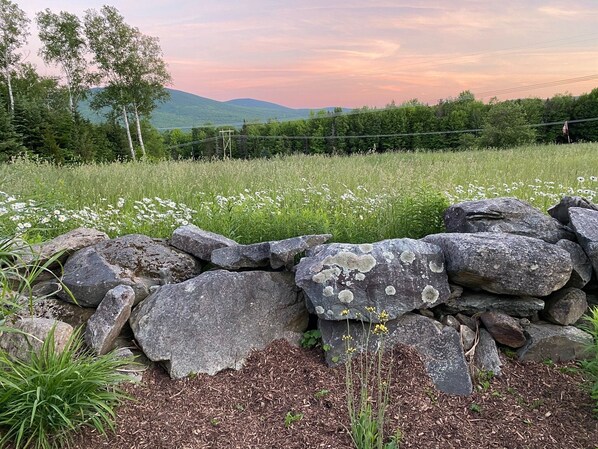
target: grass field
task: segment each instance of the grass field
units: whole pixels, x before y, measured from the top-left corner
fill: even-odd
[[[544,210],[566,194],[582,195],[591,200],[598,198],[598,144],[587,143],[564,146],[534,146],[498,151],[391,153],[343,157],[301,156],[249,161],[237,160],[204,162],[172,161],[62,167],[24,160],[0,166],[0,235],[21,234],[30,241],[45,239],[81,225],[98,228],[114,236],[137,232],[157,237],[168,237],[178,225],[192,223],[202,228],[223,234],[244,243],[283,238],[308,233],[330,232],[336,241],[361,242],[408,236],[416,238],[428,233],[442,230],[441,213],[448,204],[470,199],[499,196],[516,196]]]

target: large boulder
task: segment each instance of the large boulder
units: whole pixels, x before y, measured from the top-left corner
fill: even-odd
[[[598,211],[585,208],[574,207],[569,209],[570,224],[576,235],[579,243],[588,257],[592,265],[597,276],[598,276]]]
[[[497,342],[512,348],[518,348],[523,346],[526,342],[524,331],[518,320],[510,316],[500,312],[485,312],[480,315],[480,319],[492,337]]]
[[[439,390],[449,394],[460,395],[469,395],[472,391],[472,384],[464,354],[459,333],[451,327],[443,326],[439,322],[420,315],[409,313],[386,323],[389,332],[384,338],[384,347],[389,349],[398,344],[406,345],[414,348],[420,356],[431,379]],[[331,348],[325,353],[326,361],[330,365],[346,362],[348,355],[345,335],[351,335],[350,345],[355,349],[355,353],[368,351],[373,352],[378,349],[379,337],[374,335],[367,336],[369,326],[357,321],[351,321],[348,327],[346,322],[319,320],[319,327],[322,337],[323,344]]]
[[[581,246],[579,244],[569,240],[559,240],[556,245],[562,248],[569,252],[573,266],[573,270],[570,279],[564,287],[584,288],[592,278],[592,265],[588,257]]]
[[[445,211],[444,220],[447,232],[469,233],[482,232],[492,232],[507,233],[537,238],[553,244],[562,238],[573,239],[572,233],[554,218],[547,216],[527,203],[515,198],[493,198],[484,200],[463,202],[451,206]]]
[[[32,317],[30,318],[23,318],[13,323],[5,323],[6,328],[4,332],[0,332],[0,350],[6,351],[9,356],[15,358],[25,361],[29,360],[32,352],[38,352],[52,331],[53,332],[54,344],[54,350],[58,353],[62,352],[66,346],[74,330],[72,326],[56,320],[42,318]]]
[[[130,323],[137,341],[150,360],[164,362],[172,378],[181,378],[193,373],[207,373],[211,375],[228,368],[240,369],[251,350],[263,348],[274,340],[284,338],[294,342],[298,341],[308,322],[308,314],[302,297],[295,286],[292,273],[255,271],[235,272],[217,270],[207,272],[179,284],[165,285],[153,293],[134,309],[130,319]]]
[[[450,281],[471,288],[480,289],[499,294],[530,296],[546,296],[564,286],[569,280],[572,270],[572,262],[569,253],[564,249],[535,238],[509,234],[481,232],[468,234],[446,233],[426,236],[423,241],[441,246],[445,256],[446,268]]]
[[[545,301],[539,298],[504,295],[500,295],[484,292],[477,292],[465,291],[459,298],[451,299],[441,306],[442,310],[446,313],[453,314],[458,314],[463,313],[471,315],[488,311],[497,311],[502,312],[511,316],[522,317],[529,317],[544,309],[545,305]]]
[[[131,287],[122,285],[114,288],[108,291],[96,310],[89,320],[84,335],[87,345],[97,354],[101,355],[105,354],[111,350],[118,336],[130,317],[132,307],[135,300],[135,292]]]
[[[450,294],[442,252],[438,246],[411,239],[393,239],[370,244],[343,244],[335,243],[318,247],[319,251],[313,251],[311,256],[302,258],[296,269],[296,284],[304,290],[308,299],[308,307],[322,319],[332,320],[359,319],[374,321],[378,318],[367,310],[372,307],[378,312],[386,311],[391,319],[416,309],[433,307],[446,301]]]
[[[163,284],[181,282],[197,275],[200,271],[200,267],[196,259],[189,255],[168,245],[164,241],[134,234],[106,241],[78,251],[69,258],[64,267],[63,283],[72,293],[78,305],[86,307],[97,307],[109,290],[119,285],[129,285],[135,292],[136,304],[149,294],[150,287]],[[67,292],[63,291],[57,293],[62,300],[72,301]]]
[[[188,225],[177,228],[174,232],[170,240],[171,245],[204,261],[210,261],[212,252],[217,249],[227,247],[236,246],[237,242],[218,234],[203,230],[194,225]]]
[[[542,323],[532,323],[527,326],[526,331],[528,335],[528,343],[517,352],[519,359],[523,361],[532,361],[541,362],[549,359],[555,362],[561,362],[584,359],[590,356],[588,348],[593,342],[592,336],[576,327]]]
[[[564,225],[569,225],[570,221],[569,214],[569,209],[574,207],[579,208],[583,208],[598,211],[598,206],[585,198],[576,196],[564,196],[559,203],[548,209],[548,214]]]

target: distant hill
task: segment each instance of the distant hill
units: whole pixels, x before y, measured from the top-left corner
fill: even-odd
[[[172,89],[167,89],[170,93],[170,100],[158,105],[152,116],[151,123],[158,128],[191,127],[205,125],[228,125],[240,127],[244,121],[249,122],[265,122],[269,120],[287,120],[307,118],[312,110],[308,109],[294,109],[273,103],[248,98],[238,99],[222,102],[181,91]],[[83,116],[94,122],[102,121],[103,117],[92,111],[89,107],[89,101],[80,103],[80,111]],[[325,108],[326,111],[334,108]]]

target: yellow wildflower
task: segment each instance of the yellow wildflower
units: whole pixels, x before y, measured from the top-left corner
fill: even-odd
[[[369,306],[365,308],[367,312],[372,313],[376,312],[375,311],[375,308],[371,306]]]
[[[373,330],[373,333],[377,335],[384,334],[388,334],[388,329],[385,324],[380,323],[378,324],[376,324]]]
[[[349,314],[349,310],[347,309],[343,309],[341,312],[341,316],[347,316]]]
[[[384,323],[384,322],[388,321],[389,317],[389,313],[384,310],[378,314],[378,316],[379,320]]]

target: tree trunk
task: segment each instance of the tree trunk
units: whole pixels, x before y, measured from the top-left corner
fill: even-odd
[[[134,108],[136,123],[136,125],[138,137],[142,152],[142,157],[145,158],[146,156],[146,152],[142,135],[140,121],[137,105],[138,104],[134,103]]]
[[[14,99],[11,79],[10,68],[7,68],[6,74],[8,90],[9,98],[9,102],[11,115],[14,115]]]
[[[135,152],[129,127],[129,123],[126,108],[124,105],[122,108],[123,113],[123,117],[125,125],[125,128],[128,140],[130,152],[133,160],[135,161],[136,159]]]

